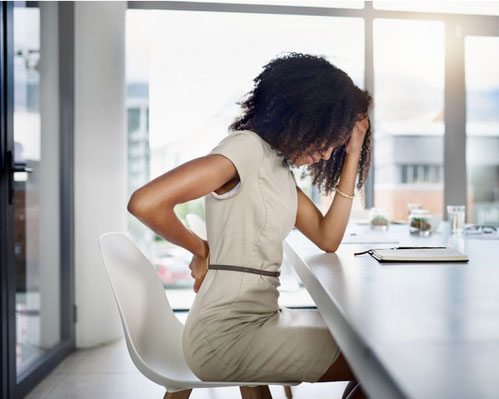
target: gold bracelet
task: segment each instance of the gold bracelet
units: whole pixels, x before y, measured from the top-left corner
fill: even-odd
[[[348,199],[354,199],[355,195],[349,195],[343,192],[337,187],[335,188],[337,189],[335,189],[337,193],[344,197]]]

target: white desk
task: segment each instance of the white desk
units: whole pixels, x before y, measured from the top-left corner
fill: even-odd
[[[369,396],[373,398],[499,398],[499,240],[470,239],[442,233],[427,238],[410,236],[406,225],[391,226],[388,234],[399,239],[399,245],[424,245],[453,247],[467,254],[471,260],[467,263],[454,263],[380,264],[368,254],[354,257],[353,253],[364,249],[397,246],[393,244],[342,244],[336,253],[324,253],[297,230],[292,230],[287,240],[304,262],[294,262],[294,266],[347,359]],[[448,231],[445,223],[440,230]]]

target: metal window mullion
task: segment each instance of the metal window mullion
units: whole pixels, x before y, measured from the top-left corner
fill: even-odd
[[[302,6],[282,5],[248,4],[230,3],[187,2],[177,1],[128,1],[127,5],[129,9],[146,9],[165,10],[188,11],[217,12],[244,13],[290,15],[330,16],[353,17],[363,17],[364,9],[335,8]]]
[[[373,40],[374,35],[373,26],[372,3],[367,2],[365,3],[364,32],[364,58],[365,62],[364,79],[364,88],[371,94],[374,103],[374,72],[373,49]],[[375,171],[374,164],[374,147],[375,143],[374,138],[374,132],[375,128],[373,123],[374,119],[373,107],[369,112],[369,117],[371,124],[371,130],[373,135],[372,140],[373,148],[369,175],[365,187],[365,207],[368,208],[374,207],[374,175]]]
[[[75,288],[74,281],[75,274],[74,264],[74,124],[74,3],[68,2],[58,2],[59,56],[59,112],[60,144],[61,148],[60,171],[61,221],[60,227],[61,235],[61,323],[61,341],[69,340],[71,348],[75,346],[74,305],[75,300],[74,295]]]
[[[6,131],[6,121],[5,117],[7,113],[6,92],[5,55],[6,57],[5,44],[6,12],[7,4],[3,1],[0,5],[0,114],[0,375],[2,383],[0,385],[0,397],[4,398],[9,396],[9,347],[7,330],[9,325],[8,304],[8,299],[9,289],[7,269],[7,237],[9,229],[7,227],[7,215],[8,211],[7,202],[7,182],[8,176],[6,172],[7,168],[6,161],[7,148]]]
[[[466,188],[467,184],[466,163],[466,101],[464,57],[464,38],[461,27],[457,23],[445,22],[445,80],[444,121],[445,125],[444,144],[444,215],[447,220],[446,205],[466,205]]]

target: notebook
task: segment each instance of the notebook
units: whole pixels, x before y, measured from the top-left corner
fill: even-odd
[[[438,247],[434,248],[408,248],[396,249],[392,248],[388,249],[374,249],[369,251],[368,253],[380,262],[466,262],[470,259],[466,255],[452,248],[443,248]]]

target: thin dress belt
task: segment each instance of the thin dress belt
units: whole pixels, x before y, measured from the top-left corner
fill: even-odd
[[[259,269],[240,266],[231,265],[211,264],[209,263],[210,259],[210,251],[207,257],[207,270],[225,270],[243,272],[258,274],[274,277],[279,277],[280,273],[279,271],[273,272]]]
[[[239,266],[232,265],[210,264],[208,266],[209,271],[210,270],[227,270],[234,271],[251,273],[255,274],[259,274],[268,276],[277,277],[280,275],[280,271],[273,272],[259,269]]]

